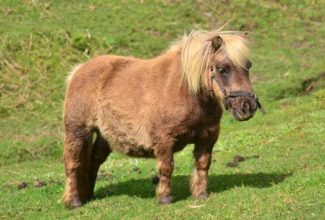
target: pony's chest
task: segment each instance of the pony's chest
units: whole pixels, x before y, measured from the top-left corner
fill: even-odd
[[[191,112],[185,116],[180,120],[175,119],[171,121],[170,125],[171,129],[167,129],[173,132],[169,133],[174,137],[176,141],[175,145],[184,145],[191,143],[195,143],[199,139],[208,139],[214,136],[219,131],[220,121],[222,111],[218,111],[218,109],[216,109],[209,111],[205,109],[200,108],[200,109]]]

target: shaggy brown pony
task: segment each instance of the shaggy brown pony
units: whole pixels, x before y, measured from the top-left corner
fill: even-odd
[[[191,191],[194,197],[202,199],[208,196],[207,190],[208,172],[211,161],[211,155],[213,147],[217,140],[220,128],[220,120],[224,106],[230,110],[236,120],[246,120],[252,117],[260,104],[252,90],[248,72],[251,64],[248,58],[248,52],[245,34],[238,32],[210,31],[192,31],[171,46],[169,50],[157,57],[147,60],[130,57],[114,56],[99,56],[75,68],[68,78],[64,109],[64,124],[65,128],[64,155],[65,170],[67,179],[63,199],[64,204],[72,208],[80,207],[84,203],[92,198],[96,179],[99,167],[107,158],[112,151],[135,157],[157,157],[159,176],[159,182],[156,192],[160,204],[167,204],[171,202],[171,177],[174,165],[173,160],[173,153],[181,150],[187,145],[191,143],[195,144],[194,150],[195,166],[190,185]],[[92,134],[96,134],[95,142]]]

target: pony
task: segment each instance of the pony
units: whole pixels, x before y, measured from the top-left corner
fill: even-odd
[[[169,49],[160,55],[151,59],[140,59],[132,57],[109,55],[98,56],[75,68],[68,77],[63,116],[65,133],[64,148],[64,160],[66,179],[66,185],[62,200],[67,207],[78,208],[93,197],[95,184],[99,167],[113,151],[133,157],[156,158],[159,175],[159,181],[156,191],[159,204],[168,204],[172,202],[171,189],[171,178],[174,166],[173,154],[181,150],[187,145],[191,143],[195,145],[193,151],[195,166],[190,182],[190,188],[194,198],[202,199],[207,198],[208,173],[211,162],[212,150],[218,138],[220,127],[220,120],[224,109],[228,109],[236,120],[243,121],[252,118],[258,108],[262,108],[249,80],[249,70],[252,64],[249,58],[248,41],[247,36],[241,32],[216,30],[212,31],[192,30],[189,34],[185,35],[172,44]]]

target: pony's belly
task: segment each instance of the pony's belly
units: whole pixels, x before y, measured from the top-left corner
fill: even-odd
[[[129,133],[126,133],[119,131],[117,135],[116,130],[115,132],[109,132],[105,131],[107,132],[101,132],[103,136],[108,142],[112,150],[117,152],[123,154],[133,157],[144,157],[149,158],[154,157],[154,151],[151,142],[145,142],[142,140],[130,135]]]
[[[138,157],[151,158],[155,157],[154,154],[154,150],[151,148],[146,148],[142,145],[132,145],[132,143],[124,143],[113,147],[113,151],[114,150],[125,155],[133,157]]]
[[[138,157],[154,157],[154,154],[152,138],[149,134],[144,124],[138,121],[140,120],[129,120],[127,116],[129,114],[123,114],[119,111],[113,111],[109,105],[107,105],[100,111],[99,118],[98,127],[102,135],[108,142],[112,150],[129,156]]]

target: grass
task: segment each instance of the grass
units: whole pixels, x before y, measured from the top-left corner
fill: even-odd
[[[323,1],[247,1],[57,1],[0,0],[0,175],[0,218],[27,219],[91,218],[98,219],[308,219],[323,219],[325,215],[325,145],[325,94],[324,59],[325,37],[324,15],[321,9],[325,6]],[[250,121],[241,123],[233,120],[227,112],[224,116],[220,138],[214,149],[214,160],[211,167],[209,183],[210,197],[205,201],[192,200],[187,185],[193,163],[190,146],[176,155],[173,182],[173,194],[175,203],[166,207],[158,207],[155,196],[155,187],[150,181],[155,172],[155,160],[136,159],[113,154],[101,168],[95,192],[96,198],[80,209],[71,211],[64,209],[60,203],[64,180],[64,170],[61,157],[63,133],[62,126],[62,105],[65,88],[64,82],[67,73],[74,65],[97,55],[109,53],[147,58],[158,55],[177,37],[194,27],[208,29],[217,28],[230,18],[232,19],[227,29],[248,30],[254,42],[252,50],[253,61],[252,82],[268,112],[265,116],[258,114]],[[239,167],[232,168],[225,165],[237,154],[246,156],[259,155],[259,158],[253,158],[240,163]],[[39,188],[32,185],[37,178],[47,185]],[[16,185],[22,182],[28,183],[26,188],[18,190]]]

